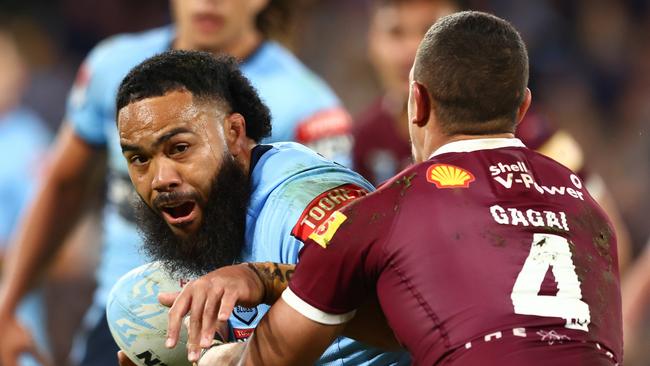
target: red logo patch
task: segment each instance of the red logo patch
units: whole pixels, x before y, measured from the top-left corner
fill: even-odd
[[[301,143],[306,144],[316,140],[328,137],[349,134],[352,124],[350,115],[342,108],[338,107],[318,112],[300,122],[296,130],[296,141]]]
[[[324,192],[311,201],[301,215],[298,221],[292,230],[291,234],[298,239],[305,242],[309,236],[327,220],[331,214],[345,206],[354,200],[367,194],[367,190],[354,184],[345,184]]]
[[[234,336],[237,341],[244,341],[248,339],[252,334],[254,330],[255,329],[243,329],[233,328],[233,332]]]

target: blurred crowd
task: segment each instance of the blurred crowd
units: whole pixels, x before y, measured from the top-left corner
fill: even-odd
[[[588,162],[588,169],[598,172],[617,205],[630,237],[630,268],[642,257],[650,235],[647,216],[650,211],[650,45],[646,38],[650,30],[650,0],[526,0],[467,0],[452,3],[460,8],[489,11],[512,22],[521,32],[529,50],[533,107],[536,114],[556,127],[569,132],[582,148],[581,158]],[[57,128],[64,114],[66,96],[74,80],[77,68],[89,50],[99,41],[112,34],[142,30],[169,23],[169,3],[163,0],[84,0],[35,1],[0,0],[0,123],[0,135],[9,133],[2,123],[9,113],[19,113],[42,133],[30,135],[35,146],[30,151],[40,151]],[[369,48],[372,0],[295,0],[294,22],[280,37],[297,56],[330,84],[353,116],[363,120],[368,107],[379,100],[396,105],[394,117],[403,118],[403,96],[391,96],[386,90],[392,82],[399,83],[404,75],[387,75],[377,61],[378,52],[399,53],[401,48],[385,50]],[[86,227],[80,228],[77,239],[50,271],[44,297],[55,315],[48,318],[51,346],[58,366],[71,345],[71,336],[89,299],[92,284],[89,280],[99,248],[88,244],[95,234],[92,214]],[[644,356],[643,346],[628,350],[626,365],[643,365],[650,362],[650,353]],[[30,174],[37,180],[39,164],[47,164],[47,156],[35,155],[24,160]],[[2,168],[15,162],[16,152],[3,145]],[[639,335],[631,343],[643,344],[647,336]],[[19,53],[12,56],[10,44],[12,37]],[[0,250],[10,234],[0,233]],[[412,61],[395,59],[396,63],[404,62],[406,74]],[[397,160],[387,175],[403,164]],[[396,130],[389,138],[405,133]],[[361,134],[355,143],[364,144]],[[650,330],[648,319],[644,328]]]

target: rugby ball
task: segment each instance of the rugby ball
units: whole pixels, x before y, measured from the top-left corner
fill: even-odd
[[[166,338],[168,319],[168,308],[158,302],[157,295],[161,292],[171,292],[180,291],[186,280],[171,278],[159,262],[152,262],[139,267],[127,273],[116,283],[109,294],[106,311],[108,324],[112,335],[120,349],[138,366],[155,365],[159,366],[192,365],[187,359],[186,343],[188,338],[186,328],[182,327],[178,343],[174,349],[167,349],[164,345]]]

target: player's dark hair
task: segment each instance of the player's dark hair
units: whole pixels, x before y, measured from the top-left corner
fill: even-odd
[[[305,6],[304,0],[269,0],[268,5],[256,16],[256,27],[265,37],[281,41],[285,43],[291,41],[295,32],[296,14],[299,14]]]
[[[261,100],[253,86],[242,74],[235,59],[227,55],[215,56],[207,52],[171,50],[152,57],[133,68],[121,82],[116,99],[117,111],[129,104],[147,98],[161,96],[171,91],[184,90],[191,92],[194,97],[220,102],[226,105],[229,113],[240,113],[246,121],[246,136],[257,142],[271,134],[271,118],[269,109]]]
[[[388,6],[393,6],[402,4],[406,3],[410,3],[423,1],[427,1],[433,3],[438,3],[443,2],[440,0],[375,0],[370,3],[373,8],[378,8]],[[455,6],[459,8],[464,8],[467,1],[459,0],[445,0],[444,2]]]
[[[518,109],[523,100],[528,80],[528,58],[526,48],[519,34],[510,23],[493,15],[474,11],[467,11],[449,15],[441,18],[429,29],[418,50],[414,66],[414,79],[426,86],[435,105],[434,110],[443,132],[447,134],[482,134],[514,132]]]

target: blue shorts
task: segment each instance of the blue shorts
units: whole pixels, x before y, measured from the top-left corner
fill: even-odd
[[[118,365],[117,353],[119,348],[113,339],[108,326],[105,309],[93,306],[88,312],[85,317],[82,332],[77,338],[71,355],[72,363],[77,366],[114,366]]]

